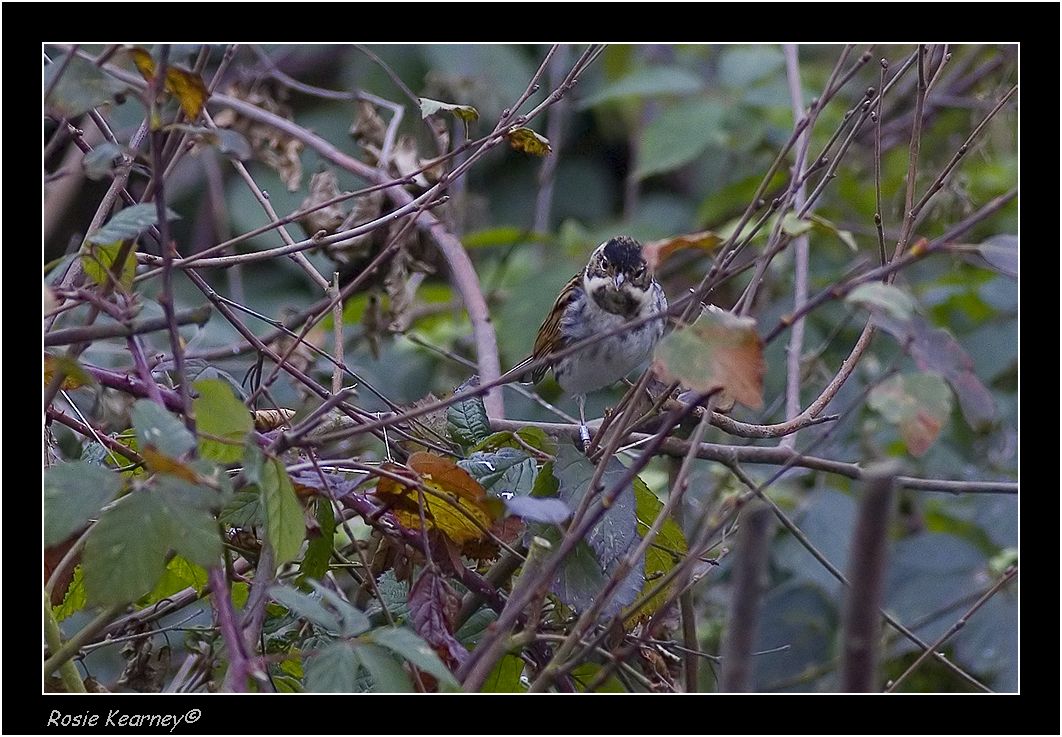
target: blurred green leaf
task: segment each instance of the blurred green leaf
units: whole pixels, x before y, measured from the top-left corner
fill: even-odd
[[[850,292],[845,301],[852,304],[858,304],[871,309],[878,309],[882,310],[895,319],[901,321],[908,321],[915,310],[915,304],[913,300],[907,293],[892,285],[879,282],[869,282],[860,285]]]
[[[1017,279],[1019,271],[1019,239],[1018,235],[1000,234],[985,240],[978,248],[983,258],[994,268],[1001,273]]]
[[[724,145],[726,138],[721,126],[725,108],[717,101],[705,99],[695,99],[681,102],[665,109],[645,127],[638,156],[638,166],[633,176],[639,179],[678,168],[692,161],[710,145]]]
[[[117,79],[92,63],[78,56],[73,56],[45,103],[46,109],[56,117],[72,119],[94,108],[120,100],[130,89],[128,84]],[[47,90],[63,66],[65,56],[58,56],[44,68],[43,79],[43,89]]]
[[[650,66],[636,69],[618,80],[610,83],[586,97],[578,105],[578,109],[588,109],[603,103],[631,97],[647,97],[665,95],[686,95],[694,93],[702,89],[703,82],[698,76],[683,68],[672,66]]]
[[[764,45],[749,47],[729,47],[723,53],[719,62],[718,72],[720,81],[726,86],[735,89],[741,89],[767,78],[779,72],[783,68],[785,61],[782,51],[777,47]]]

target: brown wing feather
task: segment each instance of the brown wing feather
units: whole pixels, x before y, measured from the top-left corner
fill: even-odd
[[[538,359],[564,347],[564,342],[560,334],[560,321],[567,307],[574,297],[576,289],[581,287],[583,272],[574,275],[561,291],[552,310],[547,316],[540,327],[535,341],[531,359]],[[532,371],[531,377],[534,383],[541,381],[550,365],[542,364]]]

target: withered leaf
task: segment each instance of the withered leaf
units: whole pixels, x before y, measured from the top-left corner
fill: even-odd
[[[177,98],[182,110],[191,121],[197,119],[210,94],[206,86],[198,74],[171,63],[167,65],[164,89]],[[150,53],[142,47],[132,47],[127,50],[139,72],[150,83],[156,75],[156,64]]]
[[[312,237],[321,230],[330,235],[336,232],[347,218],[347,213],[340,202],[335,202],[322,207],[317,207],[342,195],[335,171],[329,168],[314,174],[311,179],[308,195],[299,206],[299,210],[311,210],[299,218],[298,222],[307,236]]]
[[[661,263],[679,250],[692,248],[710,252],[714,250],[723,240],[722,236],[713,231],[701,231],[648,242],[643,245],[643,254],[651,270],[657,269]]]
[[[751,318],[737,316],[713,306],[703,312],[693,324],[676,330],[662,339],[654,352],[654,368],[666,381],[678,381],[690,388],[705,392],[721,388],[725,395],[753,409],[762,407],[764,366],[762,341],[755,329],[755,321]]]
[[[552,149],[548,139],[531,129],[524,127],[514,127],[507,132],[506,136],[514,150],[541,157],[551,153]]]

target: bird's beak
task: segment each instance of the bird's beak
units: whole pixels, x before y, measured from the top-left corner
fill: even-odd
[[[623,273],[619,273],[614,276],[614,284],[616,289],[619,290],[624,282],[625,280],[625,276]]]

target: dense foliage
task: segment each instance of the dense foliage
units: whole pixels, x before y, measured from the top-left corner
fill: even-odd
[[[52,690],[211,691],[656,691],[1017,690],[1017,274],[1017,47],[1003,46],[389,46],[47,47],[44,74],[44,431],[45,687]],[[574,403],[551,378],[536,387],[494,381],[528,354],[556,295],[597,244],[619,233],[639,238],[672,304],[671,327],[643,381],[590,394],[586,416],[604,420],[587,455],[578,448]]]

